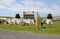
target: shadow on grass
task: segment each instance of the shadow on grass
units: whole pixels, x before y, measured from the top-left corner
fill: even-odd
[[[44,29],[48,27],[46,27],[36,27],[39,29]]]
[[[43,27],[41,28],[45,28],[47,27]]]

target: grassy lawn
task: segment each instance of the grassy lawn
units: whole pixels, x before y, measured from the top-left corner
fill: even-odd
[[[52,26],[51,24],[51,27],[47,27],[50,25],[44,25],[43,24],[44,28],[38,28],[34,25],[20,26],[22,25],[14,25],[4,24],[0,24],[0,28],[5,29],[13,30],[24,31],[37,33],[48,34],[56,34],[60,35],[60,21],[55,22]]]

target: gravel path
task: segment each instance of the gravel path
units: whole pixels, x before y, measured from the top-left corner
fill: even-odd
[[[0,39],[60,39],[60,36],[56,35],[46,34],[38,34],[30,32],[24,32],[20,31],[8,30],[0,29]]]

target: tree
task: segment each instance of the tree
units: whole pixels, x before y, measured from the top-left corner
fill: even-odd
[[[18,18],[19,20],[20,16],[18,13],[17,13],[15,17],[16,18]]]
[[[52,19],[53,18],[51,13],[50,12],[47,16],[47,19]]]

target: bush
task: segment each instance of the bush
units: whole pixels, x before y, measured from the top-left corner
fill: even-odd
[[[19,14],[15,14],[17,15],[14,17],[19,19],[20,17],[20,15]]]
[[[52,19],[53,17],[51,16],[53,15],[49,13],[47,16],[47,19]]]

